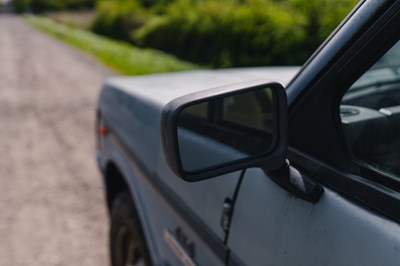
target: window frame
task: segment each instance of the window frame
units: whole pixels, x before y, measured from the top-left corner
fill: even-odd
[[[371,178],[376,181],[379,181],[377,174],[384,176],[385,179],[393,179],[394,183],[400,183],[400,169],[393,169],[392,172],[388,170],[384,170],[385,164],[382,164],[377,161],[373,163],[374,159],[360,156],[350,147],[350,142],[347,138],[344,133],[345,129],[343,122],[340,125],[343,132],[343,137],[346,144],[347,149],[353,161],[360,166],[363,174],[367,177]],[[343,103],[343,100],[348,92],[351,91],[353,85],[359,81],[367,72],[373,70],[372,68],[368,68],[355,82],[350,85],[348,89],[343,91],[342,96],[341,102],[338,108],[339,113]],[[398,82],[395,84],[382,85],[385,87],[392,86],[396,86],[396,90],[399,90],[398,94],[400,94],[400,77],[397,77]],[[400,50],[400,35],[396,43],[383,53],[384,57],[390,49],[396,45],[399,47],[396,49]],[[371,107],[367,107],[360,105],[353,104],[357,107],[366,108],[371,108],[377,112],[380,112],[376,109]],[[371,67],[372,67],[383,57],[378,57],[378,59],[372,63]],[[379,94],[383,94],[384,90],[381,88],[379,88]],[[400,67],[400,57],[399,59],[399,69]],[[372,170],[367,172],[365,169]],[[371,171],[376,172],[373,175]],[[400,104],[395,107],[399,108]],[[340,120],[343,121],[339,114]],[[383,108],[389,108],[388,106]],[[353,105],[352,103],[349,105]],[[344,104],[347,105],[347,103]]]

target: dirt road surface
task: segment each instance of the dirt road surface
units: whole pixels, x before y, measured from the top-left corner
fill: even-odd
[[[17,16],[0,14],[0,192],[0,266],[25,265],[108,265],[108,219],[105,207],[102,181],[95,162],[94,126],[95,108],[100,86],[104,78],[113,74],[100,66],[92,59],[48,36],[33,29]]]

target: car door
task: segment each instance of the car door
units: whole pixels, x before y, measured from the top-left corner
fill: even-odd
[[[322,59],[318,70],[311,61],[288,89],[290,108],[290,145],[288,157],[292,166],[293,176],[303,176],[316,182],[324,191],[321,197],[315,202],[305,200],[292,194],[273,181],[271,174],[260,169],[247,169],[242,179],[235,206],[227,244],[231,252],[229,265],[399,265],[400,261],[400,116],[400,28],[399,1],[384,3],[378,13],[363,22],[364,28],[354,31],[344,28],[343,32],[352,32],[353,36],[346,36],[339,32],[313,59],[328,58],[326,65]],[[334,44],[341,45],[337,37],[349,42],[338,52]],[[314,70],[314,76],[310,76],[308,69]],[[362,19],[359,13],[353,19]]]

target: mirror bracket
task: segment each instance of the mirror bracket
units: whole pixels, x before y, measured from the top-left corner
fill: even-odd
[[[322,186],[321,186],[310,178],[302,173],[292,166],[290,164],[289,160],[286,160],[286,163],[276,170],[272,171],[269,171],[264,168],[263,169],[267,176],[268,176],[277,184],[284,189],[288,191],[294,195],[306,201],[314,204],[318,202],[324,191]]]

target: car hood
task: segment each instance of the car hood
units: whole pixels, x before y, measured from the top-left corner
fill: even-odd
[[[282,83],[283,87],[287,85],[300,69],[300,67],[257,67],[255,68],[244,68],[216,70],[200,70],[181,72],[157,74],[129,77],[114,77],[106,80],[105,86],[121,90],[128,94],[140,99],[154,104],[163,106],[168,102],[176,98],[190,93],[231,84],[259,80]]]

